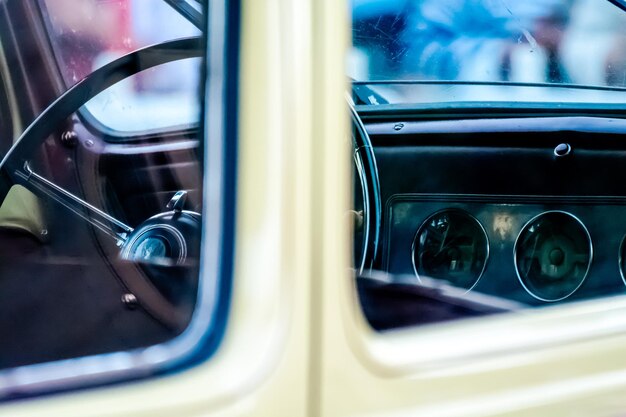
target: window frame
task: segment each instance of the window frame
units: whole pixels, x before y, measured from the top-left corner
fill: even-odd
[[[477,366],[485,361],[498,361],[516,355],[536,353],[568,346],[611,339],[623,334],[626,329],[626,296],[622,295],[570,304],[558,305],[523,313],[508,313],[451,322],[420,326],[412,326],[388,332],[377,332],[368,325],[360,306],[347,314],[347,335],[352,350],[361,363],[374,374],[389,377],[406,377],[424,372],[453,370],[469,366]],[[350,288],[351,301],[356,289]]]

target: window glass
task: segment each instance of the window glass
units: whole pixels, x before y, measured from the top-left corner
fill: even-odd
[[[535,0],[523,1],[501,0],[353,0],[353,49],[350,55],[350,74],[355,80],[363,82],[411,80],[406,86],[378,84],[375,89],[388,103],[464,101],[517,101],[536,102],[549,101],[614,103],[620,101],[624,91],[601,88],[569,89],[557,88],[563,85],[610,87],[626,87],[626,12],[605,0]],[[541,85],[533,88],[515,89],[506,87],[516,83]]]
[[[9,111],[22,115],[34,112],[32,122],[4,155],[0,191],[0,333],[6,335],[0,347],[0,370],[23,366],[0,392],[22,382],[47,390],[46,381],[97,374],[104,378],[121,371],[126,377],[139,366],[144,374],[200,346],[198,340],[184,336],[190,325],[195,324],[194,337],[214,337],[204,332],[215,324],[213,314],[202,315],[200,328],[192,318],[197,308],[215,311],[220,282],[212,273],[205,273],[206,281],[200,282],[204,171],[203,134],[200,127],[200,70],[205,48],[194,38],[171,47],[161,41],[198,32],[162,1],[79,1],[47,0],[41,3],[9,2],[0,11],[1,18],[13,20],[0,37],[15,97]],[[94,128],[76,113],[89,101],[92,116],[112,128],[149,130],[151,134],[123,144],[106,142],[107,133]],[[45,28],[49,23],[57,60],[51,60],[50,43],[45,42]],[[60,97],[57,84],[59,66],[67,82]],[[189,122],[195,129],[171,129]],[[147,53],[140,47],[156,43]],[[102,75],[106,61],[109,73]],[[123,80],[109,85],[110,80]]]
[[[131,51],[160,42],[200,35],[200,31],[168,5],[165,1],[143,0],[92,0],[77,2],[69,0],[42,0],[45,4],[44,17],[48,22],[49,33],[63,77],[68,86],[76,83],[94,70]],[[197,99],[199,59],[188,59],[149,69],[122,82],[86,104],[85,109],[106,129],[120,135],[170,127],[190,126],[197,121],[199,108]],[[130,117],[119,118],[119,114],[126,114]],[[177,106],[170,106],[171,102],[176,102]]]
[[[174,62],[150,69],[121,81],[106,91],[95,97],[85,104],[85,108],[93,117],[107,128],[120,133],[125,132],[129,134],[168,128],[183,128],[191,126],[197,123],[200,109],[197,93],[198,89],[198,75],[200,67],[200,58],[190,58],[183,61]],[[171,105],[176,102],[176,106]]]
[[[624,106],[626,94],[626,11],[605,0],[494,1],[488,0],[439,0],[403,1],[353,0],[353,47],[348,58],[353,77],[354,199],[354,255],[358,290],[364,314],[374,329],[385,330],[504,313],[515,313],[626,294],[626,197],[622,187],[625,123],[622,109],[612,115],[605,109],[587,106],[592,102]],[[528,100],[537,105],[519,110]],[[572,103],[581,104],[575,109],[566,106]]]

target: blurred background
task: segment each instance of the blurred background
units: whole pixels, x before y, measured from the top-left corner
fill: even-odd
[[[626,87],[626,14],[608,1],[600,0],[352,0],[353,20],[353,47],[348,58],[349,75],[356,80],[453,80],[472,81],[571,84]]]

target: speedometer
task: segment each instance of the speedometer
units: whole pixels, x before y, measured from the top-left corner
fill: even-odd
[[[489,253],[489,244],[485,230],[476,218],[463,211],[455,209],[446,209],[432,215],[423,222],[416,235],[413,246],[413,260],[416,273],[418,277],[428,277],[447,281],[452,285],[469,290],[478,282],[486,266]]]
[[[515,247],[515,266],[521,283],[531,296],[543,301],[557,301],[567,298],[581,286],[587,275],[592,262],[592,246],[589,233],[581,221],[569,213],[558,211],[553,211],[541,214],[530,220],[524,227],[518,237]]]

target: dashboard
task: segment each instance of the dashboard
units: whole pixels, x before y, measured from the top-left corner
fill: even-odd
[[[479,297],[489,306],[507,305],[510,310],[623,294],[626,290],[626,145],[623,141],[626,125],[622,119],[613,118],[560,116],[556,117],[464,117],[453,120],[383,120],[365,115],[364,122],[375,154],[381,206],[380,240],[373,266],[386,275],[386,285],[393,284],[397,292],[419,292],[439,286],[457,291],[454,301]],[[397,327],[399,322],[420,322],[423,318],[388,321],[379,328]],[[412,302],[424,303],[423,294]],[[429,314],[419,310],[412,315]],[[440,289],[436,298],[446,292]],[[393,308],[388,301],[384,308]]]

